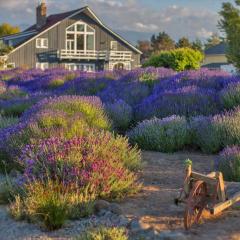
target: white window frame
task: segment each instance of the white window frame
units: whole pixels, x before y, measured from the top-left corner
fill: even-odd
[[[13,41],[12,40],[8,40],[8,45],[11,47],[13,47]]]
[[[118,42],[116,41],[111,41],[110,44],[110,50],[113,51],[118,51]]]
[[[36,68],[39,69],[43,70],[43,71],[49,68],[49,63],[47,62],[37,62],[36,64]]]
[[[120,63],[124,65],[124,70],[126,70],[130,71],[132,69],[131,64],[131,62],[127,61],[128,62],[117,61],[115,62],[109,62],[109,65],[108,70],[113,71],[114,69],[114,67],[115,65]]]
[[[66,65],[65,63],[65,68],[70,71],[78,71],[76,70],[87,72],[95,72],[96,68],[96,65],[93,63],[67,63]]]
[[[47,49],[48,49],[48,39],[46,38],[37,38],[36,41],[36,48]]]
[[[6,67],[12,69],[16,68],[16,66],[15,62],[11,62],[6,64],[8,66]]]
[[[84,49],[82,50],[85,54],[90,51],[91,52],[95,52],[96,46],[96,42],[95,29],[86,23],[82,21],[79,21],[71,25],[66,28],[66,36],[65,49],[71,51],[77,52],[78,51],[82,51],[77,49],[77,35],[79,34],[83,34],[84,36]],[[93,35],[94,37],[93,45],[93,50],[87,50],[87,36],[89,35]],[[84,25],[84,31],[78,31],[77,29],[77,25],[79,24]],[[74,42],[74,48],[72,49],[68,49],[68,42]],[[67,37],[68,34],[74,34],[74,40],[68,40]],[[87,27],[88,27],[92,30],[91,32],[87,31]],[[74,27],[74,31],[68,29],[70,29],[71,28]]]

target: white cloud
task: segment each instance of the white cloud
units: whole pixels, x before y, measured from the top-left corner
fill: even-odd
[[[140,22],[136,22],[138,23],[135,23],[135,27],[136,26],[138,30],[146,31],[150,32],[148,31],[156,31],[158,28],[158,26],[154,24],[145,24]]]
[[[183,7],[176,5],[171,5],[168,7],[160,9],[154,9],[154,8],[139,2],[139,0],[79,0],[47,0],[48,10],[49,14],[66,11],[78,8],[88,4],[100,18],[109,26],[113,29],[148,32],[154,32],[165,31],[176,39],[182,36],[186,36],[192,38],[200,37],[203,38],[208,37],[213,32],[217,32],[217,26],[218,14],[207,9],[194,9],[187,7]],[[21,25],[34,23],[35,19],[35,10],[38,0],[0,0],[0,22],[3,21]],[[14,14],[15,18],[11,18],[9,17]]]
[[[205,28],[201,28],[200,30],[196,32],[197,37],[202,38],[208,38],[212,36],[213,34],[213,32],[211,31],[206,30]]]

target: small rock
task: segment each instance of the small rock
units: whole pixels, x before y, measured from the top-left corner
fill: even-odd
[[[108,211],[103,209],[97,212],[97,216],[100,217],[105,216]]]
[[[126,226],[130,223],[129,222],[128,218],[122,215],[120,215],[119,218],[119,225],[122,226]]]
[[[132,236],[131,237],[135,240],[141,240],[139,239],[143,240],[141,239],[146,240],[155,240],[155,235],[153,230],[152,229],[144,230],[143,229],[141,230],[136,233],[137,232],[132,233]]]
[[[118,204],[114,203],[113,203],[111,204],[110,205],[109,210],[113,213],[119,215],[123,214],[122,213],[122,210],[120,206]]]
[[[155,238],[157,240],[188,240],[188,237],[182,233],[180,232],[167,231],[163,231],[159,233]]]
[[[110,206],[110,203],[104,200],[97,200],[94,206],[95,212],[97,212],[97,213],[101,211],[102,210],[109,210]]]
[[[142,227],[137,219],[135,219],[131,221],[129,225],[129,229],[133,232],[138,232],[142,230],[143,230]]]

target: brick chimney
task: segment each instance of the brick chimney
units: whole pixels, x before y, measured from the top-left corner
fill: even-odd
[[[39,29],[43,27],[46,23],[47,17],[47,9],[46,2],[42,0],[39,4],[36,9],[36,25],[37,29]]]

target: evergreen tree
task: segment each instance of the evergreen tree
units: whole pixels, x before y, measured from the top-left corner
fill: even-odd
[[[203,52],[203,44],[201,40],[200,39],[196,39],[196,40],[192,42],[192,48],[195,50],[199,50],[197,51]]]
[[[217,44],[221,43],[221,39],[217,33],[213,33],[211,37],[207,39],[207,41],[205,45],[205,49],[207,49],[214,46],[219,45]]]
[[[151,39],[151,44],[154,52],[158,52],[166,50],[171,50],[175,48],[175,43],[173,39],[166,33],[164,32],[160,32],[158,35],[158,36],[153,35]]]
[[[176,44],[176,47],[179,48],[192,48],[192,45],[188,38],[184,37],[183,37],[181,38],[180,38]]]
[[[228,61],[234,64],[237,69],[240,69],[240,40],[239,42],[240,36],[240,0],[235,0],[235,5],[231,3],[223,3],[221,12],[220,13],[221,19],[219,22],[219,27],[224,31],[226,35],[226,39],[228,46],[228,50],[227,55]]]

